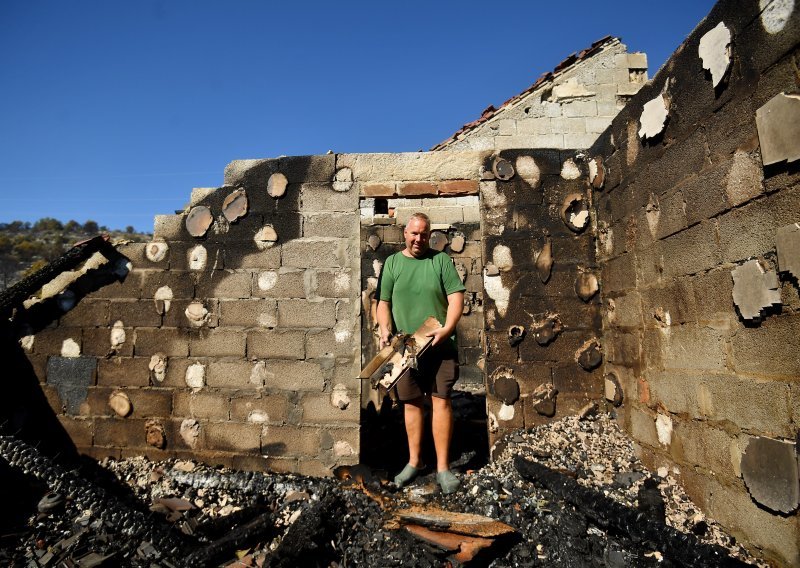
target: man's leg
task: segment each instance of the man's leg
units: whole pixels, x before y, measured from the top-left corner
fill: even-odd
[[[452,434],[452,413],[451,398],[432,397],[433,414],[432,421],[432,425],[433,435],[437,459],[437,471],[441,472],[449,469],[449,450]]]
[[[408,464],[417,469],[421,464],[421,460],[420,456],[424,429],[424,397],[417,397],[419,398],[404,402],[404,419],[408,442],[409,454]]]

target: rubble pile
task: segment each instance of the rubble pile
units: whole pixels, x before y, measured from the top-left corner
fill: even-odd
[[[235,471],[184,461],[151,462],[144,458],[105,461],[93,470],[65,470],[34,449],[9,437],[0,438],[0,455],[12,466],[40,479],[49,489],[23,531],[3,536],[0,560],[10,566],[327,566],[413,566],[478,565],[498,567],[525,566],[733,566],[758,563],[694,507],[668,472],[649,473],[634,456],[632,445],[608,415],[569,418],[530,430],[514,432],[495,445],[493,462],[477,471],[459,471],[463,486],[455,494],[443,496],[431,471],[401,491],[362,465],[339,469],[339,479]]]

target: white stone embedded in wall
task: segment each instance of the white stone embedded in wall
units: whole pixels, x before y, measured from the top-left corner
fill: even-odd
[[[80,346],[75,340],[71,338],[67,338],[62,342],[61,353],[60,351],[62,357],[72,358],[79,357],[81,353]]]
[[[712,84],[715,88],[722,80],[730,66],[731,58],[730,46],[731,42],[731,34],[729,29],[725,26],[724,22],[720,22],[713,29],[703,35],[699,43],[698,52],[703,64],[703,68],[709,71],[712,77]]]
[[[668,114],[667,104],[662,94],[660,94],[653,99],[645,103],[640,119],[640,128],[638,132],[639,137],[644,139],[657,137],[663,131]]]
[[[205,386],[205,367],[202,363],[196,362],[187,368],[185,376],[185,381],[188,386],[193,389],[193,392],[197,392]]]
[[[264,271],[260,273],[257,281],[259,289],[263,291],[267,291],[273,289],[277,283],[278,277],[277,272],[273,271]]]

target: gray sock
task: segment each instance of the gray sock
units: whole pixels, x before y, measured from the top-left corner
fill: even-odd
[[[455,492],[460,485],[459,479],[449,470],[437,472],[437,480],[444,494],[450,494]]]
[[[394,483],[399,487],[403,487],[414,479],[423,470],[425,466],[421,464],[419,467],[415,467],[410,465],[411,464],[407,464],[400,473],[396,475],[394,479]]]

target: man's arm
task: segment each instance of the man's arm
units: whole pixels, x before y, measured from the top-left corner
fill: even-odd
[[[448,306],[445,324],[443,327],[426,335],[434,338],[431,346],[434,346],[450,337],[454,332],[463,312],[464,300],[464,292],[461,291],[452,293],[447,296]]]
[[[390,344],[392,329],[391,302],[383,300],[379,300],[377,308],[377,320],[379,328],[380,338],[380,343],[379,347],[382,348]]]

